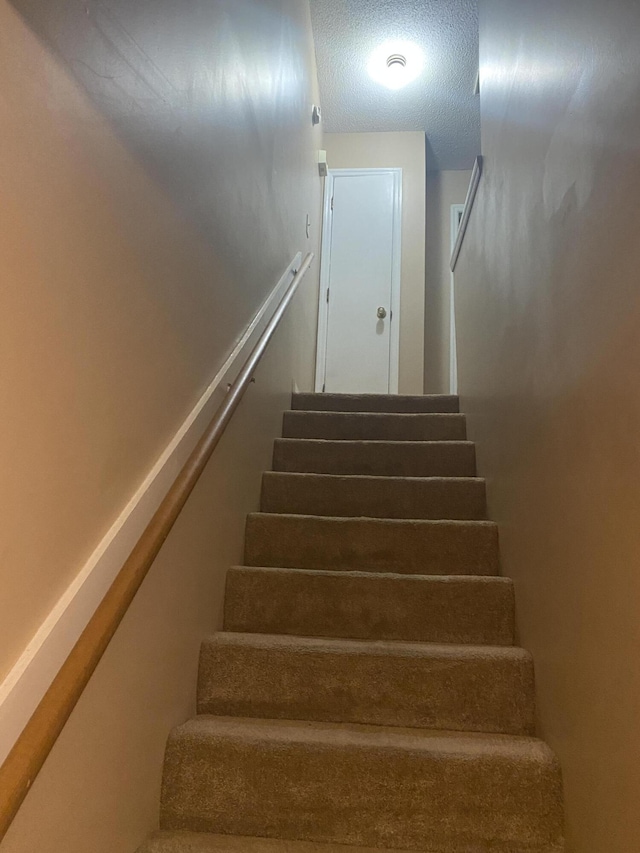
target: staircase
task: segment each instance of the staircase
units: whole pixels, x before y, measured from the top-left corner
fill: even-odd
[[[247,518],[245,565],[228,571],[224,631],[203,641],[200,663],[197,717],[173,731],[167,745],[162,793],[161,830],[138,853],[336,853],[337,845],[444,853],[560,853],[562,849],[562,793],[558,762],[546,744],[534,738],[534,679],[531,655],[514,645],[514,603],[512,583],[499,575],[497,526],[486,519],[484,482],[475,476],[475,455],[455,396],[358,396],[298,394],[284,417],[283,437],[275,442],[273,471],[264,475],[261,510]]]

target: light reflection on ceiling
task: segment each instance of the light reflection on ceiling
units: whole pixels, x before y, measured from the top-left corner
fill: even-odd
[[[430,168],[445,169],[470,169],[480,148],[479,98],[473,93],[478,67],[478,29],[476,0],[321,0],[311,0],[311,7],[325,126],[327,132],[423,131],[427,133]],[[414,43],[424,56],[424,68],[418,77],[401,88],[392,89],[371,78],[369,70],[372,54],[383,45],[395,41]]]

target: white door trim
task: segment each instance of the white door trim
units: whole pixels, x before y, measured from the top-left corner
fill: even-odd
[[[457,360],[457,340],[455,310],[455,289],[454,272],[450,272],[450,346],[449,361],[450,383],[450,393],[454,395],[458,393]],[[461,223],[461,219],[465,208],[465,204],[451,204],[450,225],[450,233],[451,251],[453,252],[456,244]]]
[[[325,183],[323,211],[323,225],[321,247],[321,258],[315,386],[315,392],[322,392],[325,384],[326,350],[328,326],[328,306],[327,293],[330,281],[331,241],[333,222],[331,203],[333,196],[335,176],[341,176],[391,173],[394,177],[393,222],[393,232],[392,241],[393,247],[391,292],[389,393],[397,395],[399,383],[399,342],[402,241],[402,168],[345,169],[329,170]]]

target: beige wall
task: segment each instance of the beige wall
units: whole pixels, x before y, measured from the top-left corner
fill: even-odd
[[[450,393],[450,308],[451,274],[450,266],[451,250],[451,205],[464,203],[471,176],[471,171],[427,172],[426,256],[424,388],[425,393]]]
[[[309,119],[317,93],[308,4],[297,0],[195,4],[179,3],[96,5],[0,0],[0,273],[0,397],[2,560],[0,564],[0,677],[4,676],[144,477],[295,254],[317,248],[321,189],[314,158],[322,138]],[[293,382],[306,389],[312,387],[317,304],[316,265],[204,481],[163,552],[1,850],[75,853],[130,852],[157,818],[160,761],[167,730],[192,710],[199,639],[218,624],[224,570],[241,556],[244,514],[257,503],[260,471],[269,465],[272,443]],[[314,223],[311,240],[304,235],[307,212]]]
[[[224,15],[226,55],[210,57],[204,41],[181,49],[187,15],[150,15],[146,31],[140,21],[123,20],[143,46],[147,38],[160,69],[169,77],[176,102],[161,106],[160,95],[131,105],[119,87],[118,109],[102,92],[109,118],[97,110],[98,92],[87,95],[58,59],[42,47],[9,4],[0,3],[1,86],[0,193],[2,198],[0,324],[0,392],[3,403],[0,442],[3,453],[1,503],[3,558],[0,568],[0,677],[8,669],[83,561],[129,498],[297,251],[315,246],[304,233],[307,210],[318,227],[320,182],[312,160],[320,139],[311,132],[312,70],[304,3],[272,3],[267,20],[256,19],[252,45],[241,3],[235,16]],[[253,60],[265,61],[270,48],[277,86],[272,89],[248,71]],[[201,79],[201,65],[210,59],[211,79]],[[310,382],[308,359],[301,367],[301,383]],[[91,33],[69,34],[84,44]],[[169,125],[176,142],[173,150],[167,137]],[[166,166],[163,184],[154,178]],[[196,89],[179,95],[189,81]],[[215,31],[215,13],[206,22]],[[275,73],[285,67],[291,78]]]
[[[402,258],[401,281],[399,393],[422,393],[423,372],[424,331],[422,319],[424,315],[425,215],[425,135],[419,132],[382,133],[324,134],[329,169],[401,167],[403,172]]]
[[[471,436],[477,440],[480,472],[487,476],[491,515],[499,522],[504,573],[515,577],[520,640],[535,656],[540,732],[559,753],[565,774],[568,853],[629,853],[640,850],[640,666],[640,382],[640,244],[637,239],[640,186],[640,5],[624,0],[527,4],[480,0],[484,174],[456,274],[459,372],[463,408],[469,412]]]
[[[289,404],[291,379],[304,313],[317,297],[310,278],[297,297],[256,375],[257,383],[251,386],[206,471],[161,552],[0,848],[3,853],[133,853],[150,830],[157,828],[162,762],[168,731],[195,713],[195,694],[199,648],[202,638],[220,627],[225,574],[228,566],[242,562],[245,513],[257,510],[261,471],[270,467],[274,437],[281,432],[282,412]]]

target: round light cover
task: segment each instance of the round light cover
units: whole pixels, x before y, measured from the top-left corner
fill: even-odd
[[[373,80],[392,90],[396,90],[401,88],[417,78],[424,68],[424,57],[420,48],[414,42],[398,41],[389,41],[379,46],[371,55],[368,66],[368,73]]]

